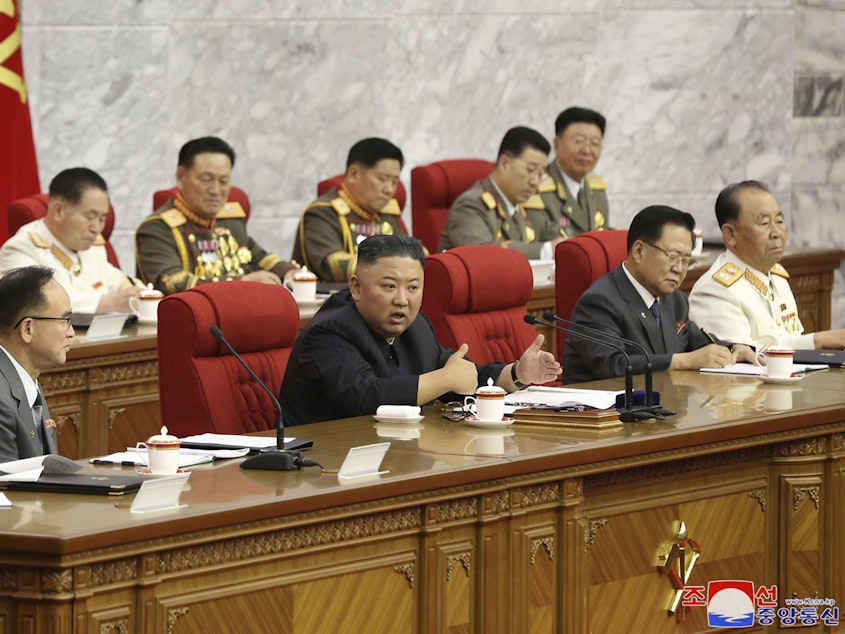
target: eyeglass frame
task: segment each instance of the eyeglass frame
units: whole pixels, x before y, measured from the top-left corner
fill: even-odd
[[[574,136],[563,139],[578,150],[588,146],[592,150],[596,150],[600,151],[603,147],[603,139],[590,138],[580,135],[574,135]]]
[[[676,252],[669,251],[657,245],[645,240],[642,240],[643,243],[663,253],[667,258],[672,267],[675,263],[679,263],[687,270],[695,266],[696,262],[695,256],[691,255],[687,256],[683,256]]]
[[[511,159],[525,170],[529,177],[529,179],[535,177],[542,181],[548,174],[547,167],[543,165],[533,170],[527,163],[515,156],[510,156]]]
[[[29,319],[37,320],[42,321],[65,321],[65,330],[71,326],[72,312],[65,316],[61,317],[35,316],[27,315],[20,318],[13,327],[13,330],[18,328],[24,320]]]

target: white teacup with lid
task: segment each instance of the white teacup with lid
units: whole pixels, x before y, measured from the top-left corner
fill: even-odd
[[[145,322],[153,322],[157,321],[157,312],[158,306],[163,298],[163,294],[159,291],[151,288],[141,290],[138,297],[130,297],[128,301],[130,308],[140,321]]]
[[[767,376],[771,378],[787,378],[791,376],[793,365],[794,350],[787,346],[777,345],[773,345],[763,349],[757,356],[765,358]]]
[[[151,474],[177,474],[179,463],[179,451],[181,443],[179,438],[168,434],[167,428],[163,426],[159,435],[153,435],[145,442],[137,442],[136,449],[140,452],[141,448],[147,449],[149,470]]]
[[[483,422],[498,422],[502,421],[504,417],[505,399],[506,391],[501,387],[494,385],[492,378],[489,377],[487,386],[482,386],[477,389],[474,396],[467,396],[464,401],[465,407],[469,407],[470,403],[475,403],[477,420]]]
[[[316,275],[305,267],[303,267],[293,275],[293,279],[289,284],[294,297],[296,301],[314,301],[316,298],[316,288],[318,279]]]

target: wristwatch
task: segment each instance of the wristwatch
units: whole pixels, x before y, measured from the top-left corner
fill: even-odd
[[[516,370],[518,364],[518,360],[512,364],[511,373],[511,377],[512,381],[516,386],[518,388],[524,388],[530,386],[530,383],[526,384],[518,380]]]

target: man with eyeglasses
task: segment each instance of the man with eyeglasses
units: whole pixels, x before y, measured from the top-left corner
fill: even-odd
[[[639,212],[632,221],[627,236],[628,253],[624,262],[594,283],[580,298],[571,317],[572,321],[640,344],[648,351],[653,371],[722,367],[742,361],[756,363],[755,352],[745,345],[732,345],[721,341],[688,319],[688,300],[679,288],[685,278],[692,256],[695,222],[690,214],[665,206],[650,206]],[[609,346],[602,346],[570,334],[566,340],[563,362],[565,383],[575,383],[624,375],[627,360],[622,352]],[[646,358],[638,348],[626,347],[634,373],[644,372]]]
[[[530,207],[542,211],[543,203],[537,195],[537,189],[545,174],[545,165],[551,148],[545,138],[537,131],[526,127],[514,127],[506,133],[500,145],[495,168],[484,181],[479,181],[456,199],[449,211],[437,250],[442,251],[459,246],[481,244],[496,244],[517,250],[528,258],[553,258],[555,245],[563,239],[545,216],[541,214],[534,220],[527,215]]]
[[[109,262],[102,232],[109,212],[110,204],[107,185],[101,176],[88,168],[77,167],[64,170],[55,176],[49,186],[49,203],[45,217],[23,225],[0,249],[0,272],[29,265],[45,265],[55,270],[56,279],[69,293],[74,310],[79,313],[131,312],[129,299],[138,296],[141,286]]]
[[[70,324],[71,306],[68,294],[54,278],[54,270],[44,266],[29,266],[9,271],[0,278],[0,463],[36,456],[57,453],[56,424],[52,419],[37,380],[41,372],[65,362],[74,330]]]
[[[545,207],[541,210],[528,210],[529,218],[536,223],[535,216],[546,215],[549,221],[563,236],[570,237],[589,231],[606,229],[609,225],[609,207],[604,179],[600,176],[591,174],[600,158],[602,149],[606,123],[605,117],[596,111],[581,107],[570,107],[560,113],[555,122],[555,136],[553,140],[554,160],[548,165],[548,177],[539,185],[539,193]]]
[[[712,328],[735,341],[741,341],[758,348],[775,343],[797,349],[845,349],[845,329],[806,333],[797,312],[797,305],[788,281],[789,275],[780,262],[787,244],[787,227],[780,205],[764,183],[752,180],[728,185],[716,198],[715,211],[727,251],[719,256],[710,268],[694,285],[690,295],[690,314],[705,327]]]

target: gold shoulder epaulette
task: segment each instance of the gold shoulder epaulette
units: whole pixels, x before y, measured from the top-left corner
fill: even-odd
[[[488,208],[492,210],[496,208],[496,201],[494,197],[490,192],[484,191],[481,196],[482,200]]]
[[[542,199],[538,194],[533,195],[523,203],[520,205],[525,209],[544,209],[545,205]]]
[[[36,247],[41,248],[49,248],[49,245],[41,236],[34,232],[29,232],[28,234],[31,240]]]
[[[106,243],[106,241],[102,234],[98,234],[98,238],[94,241],[93,245],[96,246],[104,246]]]
[[[350,206],[342,198],[338,197],[331,201],[330,206],[335,210],[338,215],[344,216],[349,214],[351,210]]]
[[[186,223],[187,221],[184,215],[176,209],[169,209],[155,216],[148,217],[151,219],[158,217],[170,228],[175,228]]]
[[[380,214],[395,216],[401,215],[401,209],[396,199],[392,198],[384,209],[381,210]]]
[[[538,193],[543,193],[554,192],[556,189],[556,183],[550,175],[546,174],[543,178],[538,188]]]
[[[729,287],[742,277],[742,270],[735,263],[728,262],[713,274],[713,278],[722,285]]]
[[[231,219],[246,218],[246,214],[239,202],[228,202],[216,213],[216,218],[221,219]]]
[[[589,175],[586,177],[586,181],[591,190],[595,191],[598,190],[606,190],[607,186],[603,177],[596,175]]]
[[[771,268],[770,273],[777,275],[786,279],[790,277],[787,271],[780,263],[777,263]]]

